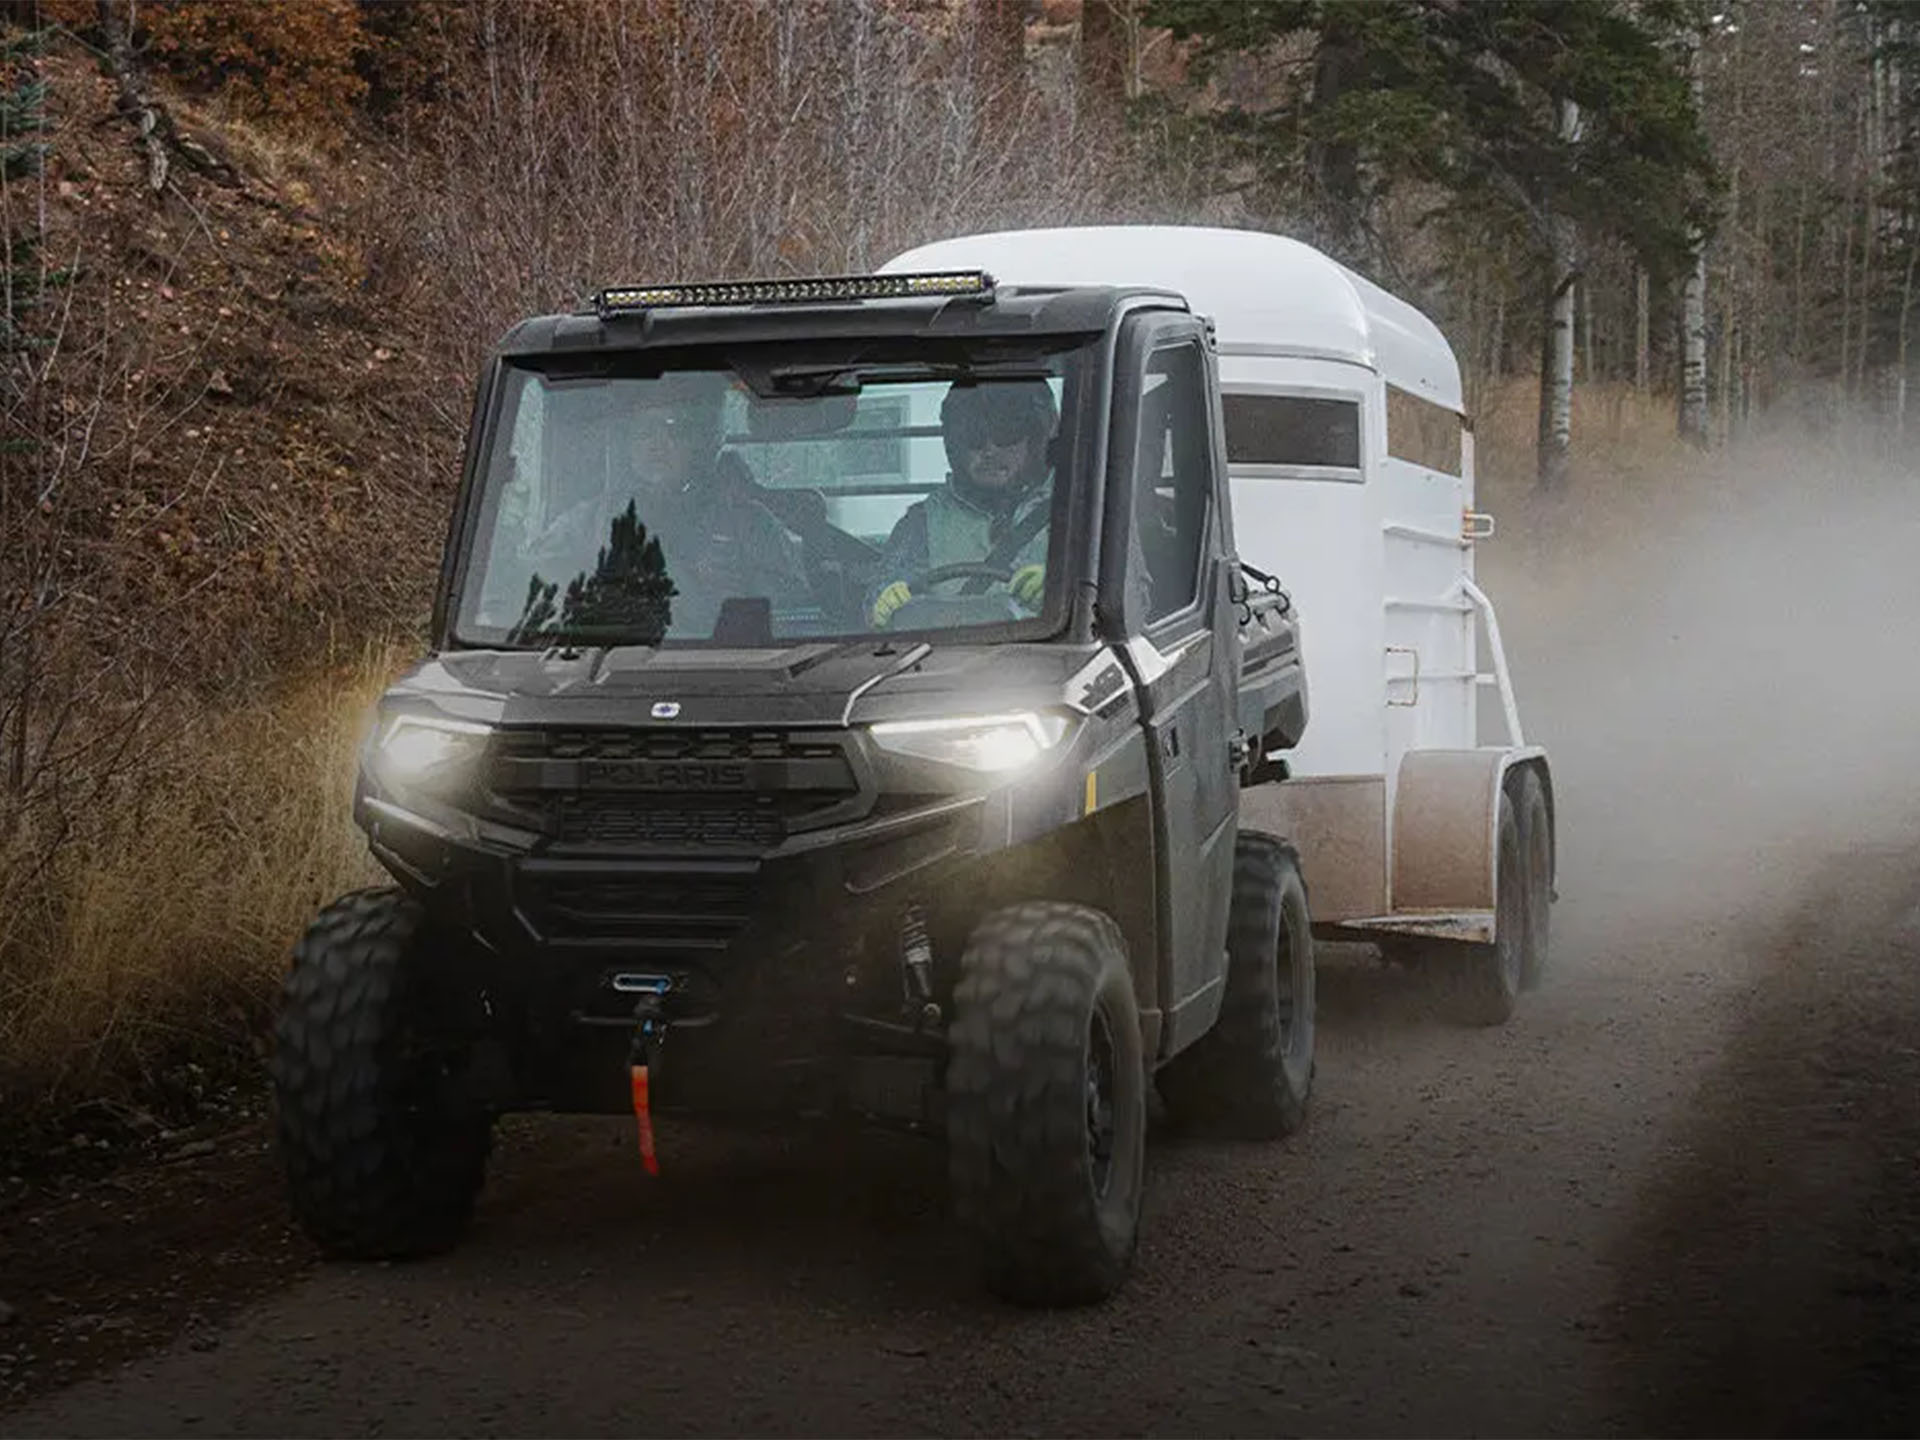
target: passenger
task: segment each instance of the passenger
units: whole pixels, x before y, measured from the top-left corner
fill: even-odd
[[[1043,591],[1052,495],[1050,444],[1060,419],[1051,387],[1043,379],[954,384],[943,401],[941,419],[950,472],[941,488],[909,509],[894,526],[875,573],[881,578],[869,601],[873,624],[883,627],[914,594],[908,582],[955,563],[989,564],[1010,574],[1001,584],[1023,606],[1037,611]],[[963,577],[935,583],[930,593],[941,596],[975,592],[993,582]]]

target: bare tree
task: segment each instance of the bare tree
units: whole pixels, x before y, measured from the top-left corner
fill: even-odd
[[[1571,408],[1574,373],[1576,291],[1579,279],[1578,235],[1572,220],[1557,213],[1546,218],[1549,246],[1549,305],[1542,352],[1537,479],[1543,490],[1563,486],[1567,476],[1571,435]],[[1570,146],[1579,141],[1581,126],[1579,107],[1565,96],[1556,98],[1556,124],[1559,138]]]

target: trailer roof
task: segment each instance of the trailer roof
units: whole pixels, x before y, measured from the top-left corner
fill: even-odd
[[[1184,294],[1194,311],[1213,318],[1222,353],[1273,353],[1348,361],[1371,367],[1390,383],[1459,412],[1464,410],[1459,365],[1442,332],[1422,312],[1308,245],[1279,235],[1221,228],[1165,226],[1103,226],[1011,231],[952,238],[910,250],[881,266],[881,274],[963,266],[987,269],[1003,284],[1148,285]]]

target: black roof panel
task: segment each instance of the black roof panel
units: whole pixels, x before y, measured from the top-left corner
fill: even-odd
[[[1174,293],[1137,287],[1078,286],[1074,287],[1003,287],[987,303],[973,297],[789,302],[762,305],[664,309],[603,320],[592,311],[529,318],[512,327],[496,346],[497,354],[530,356],[554,353],[869,337],[1008,338],[1029,335],[1096,334],[1105,330],[1120,311],[1147,302],[1186,311],[1186,300]]]

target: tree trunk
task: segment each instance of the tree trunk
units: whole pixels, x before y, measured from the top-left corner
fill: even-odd
[[[1364,203],[1360,192],[1359,155],[1355,143],[1332,134],[1332,114],[1359,59],[1360,37],[1354,31],[1351,21],[1336,8],[1329,11],[1321,29],[1314,59],[1313,88],[1307,124],[1306,169],[1324,225],[1327,248],[1342,261],[1357,262]]]
[[[1551,295],[1543,340],[1539,421],[1537,482],[1543,490],[1559,489],[1566,481],[1569,465],[1574,354],[1574,275],[1565,272]]]
[[[1537,468],[1537,483],[1542,490],[1557,490],[1565,484],[1569,467],[1575,333],[1575,289],[1579,279],[1574,227],[1568,218],[1555,214],[1550,220],[1552,286],[1542,352]],[[1571,99],[1557,99],[1559,137],[1569,145],[1578,140],[1580,125],[1579,109]]]
[[[1580,378],[1590,386],[1596,379],[1594,352],[1594,309],[1591,283],[1583,279],[1578,286],[1578,292],[1581,317],[1581,344],[1582,350]]]
[[[1128,56],[1123,10],[1129,8],[1132,0],[1084,0],[1080,24],[1079,67],[1082,96],[1091,102],[1092,112],[1102,126],[1119,123],[1127,93]]]
[[[1903,447],[1906,437],[1906,422],[1909,386],[1909,354],[1910,320],[1915,278],[1916,262],[1920,262],[1920,243],[1911,242],[1904,277],[1898,327],[1898,364],[1896,378],[1896,436]]]
[[[1706,258],[1703,244],[1697,246],[1692,265],[1683,282],[1681,298],[1681,367],[1679,401],[1679,435],[1682,440],[1699,448],[1708,446],[1708,385],[1706,325]]]
[[[1496,284],[1490,346],[1490,379],[1496,384],[1504,380],[1507,337],[1506,332],[1506,318],[1507,298],[1504,274]]]
[[[1636,273],[1635,383],[1637,392],[1643,396],[1648,392],[1650,381],[1650,282],[1648,273],[1643,266]]]
[[[982,18],[986,33],[986,49],[993,75],[1016,94],[1024,87],[1026,67],[1026,14],[1021,0],[983,0],[986,13]]]
[[[1706,343],[1706,235],[1697,231],[1693,237],[1692,256],[1681,288],[1680,341],[1681,363],[1678,397],[1678,433],[1683,442],[1704,449],[1708,444],[1708,381]],[[1701,37],[1698,30],[1688,30],[1688,66],[1695,106],[1704,113],[1704,90],[1700,55]]]

